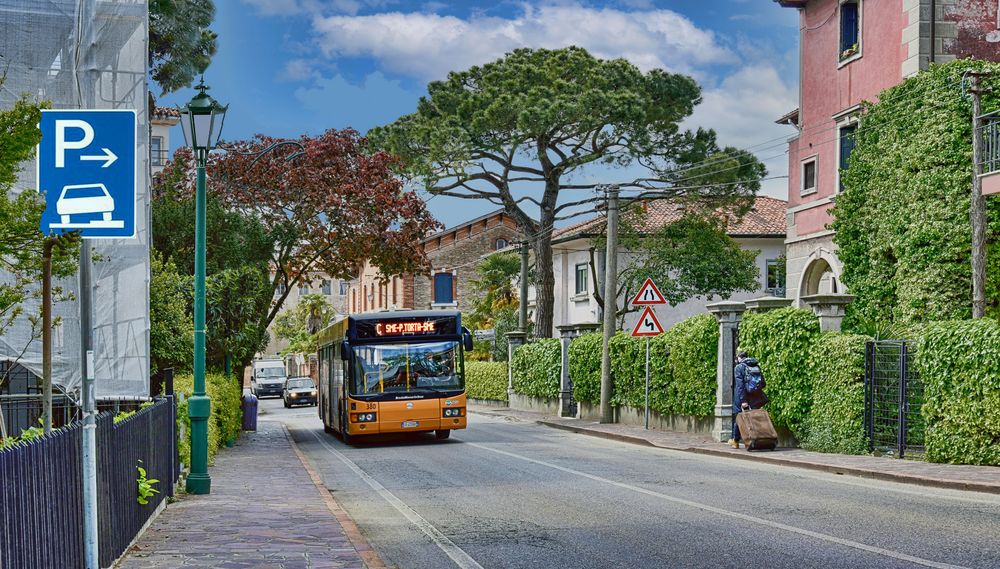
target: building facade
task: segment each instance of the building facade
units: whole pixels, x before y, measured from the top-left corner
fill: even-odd
[[[348,313],[362,313],[390,309],[447,309],[470,310],[475,296],[470,281],[476,277],[475,268],[480,259],[521,239],[523,234],[514,219],[502,210],[498,210],[429,236],[419,244],[429,261],[430,269],[426,274],[382,275],[378,267],[365,263],[349,287]]]
[[[279,354],[288,347],[288,342],[277,337],[274,330],[276,321],[283,313],[295,309],[303,297],[310,294],[318,294],[323,296],[339,316],[347,313],[347,303],[350,281],[332,278],[324,273],[313,273],[310,283],[301,283],[292,289],[282,303],[281,310],[268,328],[270,340],[262,356],[274,356]],[[285,293],[284,285],[279,285],[275,292],[275,300]]]
[[[966,57],[1000,60],[1000,0],[775,0],[782,6],[800,10],[800,70],[799,107],[777,121],[795,127],[798,132],[789,142],[789,175],[786,246],[788,295],[801,307],[803,295],[847,291],[840,281],[842,269],[828,224],[832,221],[829,211],[840,188],[839,171],[848,166],[862,101],[877,101],[880,92],[932,65]]]
[[[601,312],[595,296],[594,273],[603,281],[604,254],[600,249],[592,251],[594,238],[603,236],[605,220],[600,217],[556,231],[553,235],[553,259],[555,280],[553,321],[555,326],[601,323]],[[784,252],[786,201],[760,195],[750,212],[740,220],[735,220],[728,225],[727,232],[744,250],[758,250],[757,265],[760,272],[759,288],[754,291],[734,294],[730,300],[741,301],[768,295],[784,296],[784,284],[781,279],[781,257]],[[658,306],[654,308],[658,319],[665,328],[692,316],[706,312],[705,305],[720,299],[693,298],[676,306]],[[649,233],[681,218],[684,212],[683,208],[668,200],[649,201],[646,206],[647,226],[643,229]],[[624,329],[631,330],[640,316],[640,312],[631,312],[625,318]],[[619,249],[619,269],[627,264],[631,252],[625,249]],[[533,309],[534,290],[529,292],[529,309]],[[596,266],[591,269],[591,258]]]
[[[160,174],[169,159],[170,137],[170,129],[178,124],[180,120],[180,115],[177,109],[166,107],[155,107],[150,118],[150,142],[149,146],[150,156],[150,167],[152,175]]]

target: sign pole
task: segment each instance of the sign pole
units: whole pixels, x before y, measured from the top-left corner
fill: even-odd
[[[83,515],[85,563],[87,569],[96,569],[100,567],[98,555],[97,465],[96,430],[96,401],[94,385],[94,353],[92,343],[92,332],[91,247],[88,241],[84,240],[81,245],[80,258],[80,305],[82,376],[82,387],[81,398],[83,417],[82,459],[83,463]]]
[[[649,430],[649,402],[650,380],[650,367],[649,344],[649,337],[646,335],[645,342],[645,420],[645,429]]]

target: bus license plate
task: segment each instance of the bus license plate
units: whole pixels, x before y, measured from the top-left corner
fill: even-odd
[[[417,422],[419,421],[406,421],[402,422],[402,428],[408,428],[417,427],[419,423]]]

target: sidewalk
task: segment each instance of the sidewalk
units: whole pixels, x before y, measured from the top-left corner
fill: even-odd
[[[925,486],[1000,494],[1000,467],[939,464],[870,456],[860,456],[818,453],[795,448],[779,449],[775,451],[749,452],[742,448],[735,449],[701,434],[652,430],[617,424],[603,424],[571,418],[562,418],[540,413],[488,407],[470,406],[470,411],[486,414],[509,417],[591,436],[680,451],[712,455],[794,467]]]
[[[303,462],[281,423],[260,421],[258,432],[245,434],[233,449],[220,451],[211,470],[213,492],[206,496],[186,495],[169,505],[117,566],[124,569],[207,568],[228,569],[323,569],[346,568],[371,569],[384,566],[349,518],[326,491],[317,487],[318,478]]]

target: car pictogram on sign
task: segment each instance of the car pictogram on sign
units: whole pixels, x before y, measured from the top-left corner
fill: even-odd
[[[51,225],[52,227],[65,228],[85,228],[90,227],[113,228],[122,227],[124,222],[120,220],[113,220],[112,215],[115,209],[115,202],[105,185],[100,183],[64,186],[56,203],[57,213],[60,217],[60,223]],[[102,219],[74,223],[71,216],[88,215],[90,214],[100,214]]]

